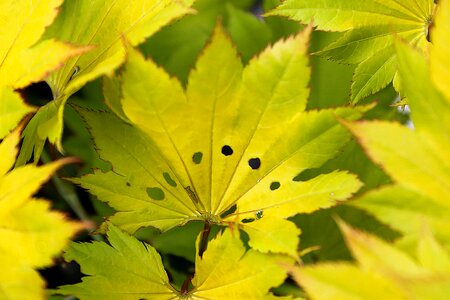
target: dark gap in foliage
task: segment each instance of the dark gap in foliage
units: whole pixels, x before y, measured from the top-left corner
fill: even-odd
[[[81,282],[81,278],[83,275],[80,270],[80,266],[76,263],[72,261],[71,263],[64,262],[61,257],[58,262],[53,267],[45,268],[38,271],[45,279],[47,283],[47,288],[54,289],[59,286],[69,284],[75,284]]]
[[[34,83],[24,88],[19,90],[19,92],[26,102],[34,106],[42,106],[49,102],[49,101],[53,100],[53,95],[50,86],[44,81]]]

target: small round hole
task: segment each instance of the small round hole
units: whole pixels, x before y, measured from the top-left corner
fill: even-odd
[[[251,158],[248,162],[249,166],[254,170],[259,169],[261,164],[261,162],[259,158]]]
[[[228,145],[224,145],[226,146],[223,146],[221,151],[223,155],[228,156],[229,156],[233,154],[233,149]]]
[[[274,191],[275,190],[279,189],[281,185],[280,182],[274,181],[276,182],[272,182],[270,185],[270,190]]]
[[[195,164],[200,164],[202,160],[203,154],[202,152],[197,152],[193,155],[192,159]]]
[[[157,187],[150,187],[146,189],[148,196],[154,200],[163,200],[165,197],[164,191],[161,188]]]

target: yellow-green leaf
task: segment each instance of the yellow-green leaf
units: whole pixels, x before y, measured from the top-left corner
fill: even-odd
[[[40,40],[46,27],[52,23],[63,0],[53,0],[35,1],[19,0],[17,1],[0,1],[0,8],[0,134],[1,139],[15,127],[23,117],[34,109],[23,103],[22,98],[12,89],[22,88],[33,82],[41,81],[51,72],[59,68],[68,58],[85,51],[85,49],[51,39]]]
[[[372,159],[383,166],[384,170],[399,184],[430,198],[434,201],[444,206],[450,207],[450,163],[448,159],[450,155],[450,120],[446,117],[450,112],[450,103],[433,85],[429,75],[429,71],[424,57],[418,52],[404,44],[399,42],[397,46],[397,51],[402,85],[412,110],[412,118],[415,128],[411,129],[396,123],[374,121],[349,124],[348,126],[357,137]]]
[[[397,72],[396,55],[394,49],[393,34],[425,52],[429,45],[427,38],[429,28],[434,14],[435,5],[433,0],[398,0],[394,1],[372,0],[363,1],[353,0],[286,0],[268,15],[282,15],[306,24],[311,23],[321,30],[346,32],[340,38],[317,53],[327,58],[343,63],[358,64],[354,74],[351,92],[351,101],[355,103],[387,86],[394,78]],[[398,88],[398,84],[393,85]]]
[[[34,108],[30,106],[25,104],[19,94],[14,92],[11,87],[0,86],[0,139],[4,138],[11,130],[15,128],[23,117],[34,110]]]
[[[22,151],[19,160],[19,165],[24,163],[30,158],[34,149],[35,159],[40,156],[43,145],[47,139],[62,151],[61,142],[63,127],[63,117],[64,105],[69,97],[87,82],[105,74],[109,74],[125,60],[125,50],[123,44],[124,37],[133,45],[138,45],[164,25],[190,11],[189,6],[192,1],[152,0],[127,1],[73,0],[64,2],[55,21],[45,34],[45,38],[54,38],[70,43],[84,46],[88,51],[67,61],[59,71],[52,74],[46,79],[53,92],[54,100],[41,108],[34,118],[34,122],[30,122],[24,133],[25,137]]]
[[[385,171],[395,180],[402,185],[410,189],[430,196],[438,202],[449,205],[450,189],[450,174],[448,171],[447,162],[443,161],[439,155],[435,153],[433,148],[428,145],[415,131],[402,125],[395,123],[380,121],[374,121],[370,122],[360,122],[349,125],[350,130],[357,136],[360,142],[374,161],[382,165]]]
[[[204,51],[190,77],[186,90],[158,66],[131,48],[121,83],[121,108],[115,104],[115,111],[123,110],[127,123],[110,114],[87,111],[81,112],[91,131],[100,157],[113,165],[114,172],[104,173],[98,172],[73,180],[108,203],[118,212],[109,220],[129,232],[145,226],[155,226],[163,231],[194,219],[225,225],[243,220],[261,210],[263,215],[283,219],[302,212],[306,213],[331,206],[350,197],[362,185],[356,177],[345,172],[325,174],[304,182],[294,181],[295,176],[307,169],[318,167],[334,156],[349,139],[347,130],[337,121],[337,117],[349,120],[357,119],[366,108],[343,108],[305,112],[309,77],[307,53],[309,30],[277,43],[267,49],[243,68],[233,46],[222,29],[217,27],[211,42]],[[289,230],[289,251],[285,247],[283,252],[296,253],[296,230]],[[280,246],[268,244],[265,251],[281,251]],[[236,212],[224,217],[222,216],[237,204]]]
[[[376,216],[381,221],[389,225],[400,232],[405,235],[404,240],[411,243],[416,244],[420,237],[423,224],[427,223],[438,240],[446,246],[450,246],[450,207],[444,203],[440,203],[435,201],[431,198],[401,186],[396,185],[392,186],[386,186],[382,188],[368,192],[349,203],[365,210]]]
[[[450,112],[450,101],[434,86],[430,72],[436,72],[434,68],[429,69],[426,59],[422,54],[399,41],[396,45],[401,83],[411,109],[411,113],[414,129],[408,128],[399,124],[386,122],[370,122],[354,123],[348,126],[358,138],[374,161],[380,164],[387,173],[397,182],[397,186],[388,187],[367,193],[352,203],[370,212],[405,235],[404,240],[408,243],[416,244],[420,237],[422,222],[427,222],[438,240],[446,246],[450,245],[450,165],[449,161],[450,153],[450,119],[446,117]]]
[[[268,216],[263,218],[263,216],[257,216],[258,212],[255,212],[254,218],[242,219],[247,221],[241,223],[241,226],[245,232],[250,236],[249,245],[254,249],[266,253],[271,251],[274,252],[287,254],[294,258],[298,258],[298,252],[296,251],[299,243],[299,236],[301,232],[295,225],[293,222],[286,220]]]
[[[108,239],[111,246],[103,242],[98,242],[79,244],[73,243],[65,255],[66,261],[75,260],[80,264],[82,272],[87,275],[81,283],[59,287],[58,292],[65,295],[74,295],[81,300],[97,299],[119,300],[150,299],[238,299],[278,299],[268,292],[270,288],[280,285],[286,277],[286,273],[278,263],[284,261],[278,257],[265,254],[252,250],[246,250],[239,237],[238,232],[225,231],[208,244],[208,248],[203,257],[197,256],[195,275],[192,281],[193,286],[192,290],[181,292],[171,286],[160,257],[154,248],[149,245],[138,240],[110,224],[108,232]]]
[[[334,263],[320,264],[291,269],[292,274],[298,283],[303,286],[312,299],[388,299],[402,300],[411,299],[445,299],[450,291],[450,269],[437,267],[430,255],[437,255],[442,262],[448,262],[449,252],[437,243],[429,231],[424,231],[418,251],[418,257],[413,257],[390,244],[375,237],[358,231],[342,223],[341,228],[350,249],[356,261],[355,266],[348,263]]]
[[[357,267],[348,263],[322,263],[322,264],[300,268],[292,268],[290,271],[296,282],[304,288],[311,299],[320,300],[377,300],[381,299],[398,300],[406,300],[402,294],[389,279],[385,278],[376,274],[365,272]]]
[[[62,63],[71,56],[79,54],[83,49],[76,48],[68,44],[49,39],[37,43],[40,39],[44,32],[45,28],[51,24],[55,18],[62,0],[55,0],[35,1],[20,0],[16,1],[1,1],[0,7],[0,86],[11,86],[15,88],[20,88],[25,86],[32,82],[42,80],[50,72],[61,66]]]
[[[44,299],[44,284],[42,280],[34,269],[51,265],[53,257],[61,251],[74,233],[81,227],[77,224],[67,221],[62,214],[50,211],[50,206],[48,202],[32,198],[41,185],[60,167],[71,160],[62,160],[40,167],[32,165],[23,166],[9,171],[14,163],[16,152],[16,148],[20,138],[20,134],[17,130],[4,139],[0,146],[0,154],[2,154],[2,161],[0,169],[0,262],[4,267],[0,276],[0,295],[2,299]]]

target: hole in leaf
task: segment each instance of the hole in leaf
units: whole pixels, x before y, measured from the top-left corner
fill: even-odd
[[[244,219],[240,222],[245,223],[250,223],[256,220],[253,218],[247,218],[245,219]]]
[[[163,176],[164,178],[168,184],[174,187],[178,186],[177,185],[177,184],[171,177],[169,173],[165,172],[164,171]]]
[[[233,149],[228,145],[226,145],[222,147],[222,151],[221,151],[223,155],[228,156],[229,156],[233,154]]]
[[[221,214],[220,217],[223,218],[224,218],[229,215],[235,212],[237,208],[237,205],[234,205],[226,211]]]
[[[161,188],[157,187],[150,187],[146,190],[149,197],[155,200],[163,200],[165,197],[164,191]]]
[[[255,213],[256,219],[261,219],[263,217],[263,213],[265,213],[261,210],[260,210],[256,212]]]
[[[251,158],[248,162],[249,166],[253,169],[255,170],[260,168],[261,162],[259,158]]]
[[[274,191],[275,190],[279,189],[281,185],[280,186],[280,182],[275,181],[274,183],[273,181],[270,185],[270,190]]]
[[[202,160],[203,154],[202,152],[197,152],[193,155],[192,159],[195,164],[200,164]]]

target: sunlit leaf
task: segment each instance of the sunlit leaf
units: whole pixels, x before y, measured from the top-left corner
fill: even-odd
[[[407,235],[406,239],[417,240],[419,232],[417,226],[426,220],[435,233],[437,238],[447,245],[450,241],[449,222],[450,218],[450,166],[448,158],[450,154],[450,121],[446,117],[450,112],[450,102],[433,85],[425,58],[418,52],[401,43],[397,43],[397,50],[402,85],[412,110],[412,119],[414,123],[414,130],[395,123],[374,121],[349,124],[349,127],[359,140],[373,160],[381,165],[386,172],[398,183],[399,187],[390,187],[377,191],[370,192],[354,203],[374,214],[383,221],[391,225]]]
[[[449,252],[436,242],[430,231],[424,231],[421,237],[417,256],[413,257],[389,244],[375,237],[358,231],[342,223],[341,228],[351,251],[356,260],[356,264],[344,263],[326,263],[291,269],[292,274],[297,282],[304,287],[312,299],[406,299],[445,299],[450,291],[450,283]]]
[[[357,119],[365,109],[343,108],[305,112],[309,75],[308,61],[305,54],[308,41],[308,31],[278,43],[267,49],[243,68],[234,48],[219,26],[209,46],[204,51],[190,77],[186,92],[177,80],[171,78],[160,68],[131,49],[122,79],[122,108],[130,124],[126,123],[109,113],[81,111],[92,133],[100,157],[113,165],[114,172],[105,173],[99,172],[74,180],[102,200],[108,202],[117,212],[109,221],[132,233],[141,227],[152,226],[165,230],[192,220],[201,220],[225,225],[248,218],[253,218],[258,214],[284,219],[302,212],[309,212],[334,205],[345,200],[362,185],[354,175],[337,171],[319,176],[309,181],[299,182],[293,180],[296,175],[306,169],[318,167],[337,154],[340,148],[348,141],[349,135],[336,118]],[[291,250],[287,253],[296,253],[297,230],[289,230]],[[225,217],[225,214],[236,205],[236,211]],[[278,231],[273,224],[272,233]]]
[[[450,53],[450,37],[448,33],[450,32],[450,1],[446,0],[441,0],[439,5],[439,10],[434,21],[434,26],[431,32],[431,37],[433,44],[430,55],[431,75],[435,84],[450,102],[450,59],[449,61]]]
[[[29,165],[8,171],[13,166],[17,152],[16,146],[19,142],[20,132],[17,130],[4,139],[0,146],[0,153],[2,157],[0,169],[0,262],[3,267],[0,277],[0,295],[2,299],[44,299],[44,282],[34,269],[51,265],[53,256],[57,255],[64,247],[74,233],[80,228],[78,224],[67,221],[62,214],[50,211],[50,206],[47,201],[32,198],[41,185],[59,168],[70,160],[62,160],[40,167]]]
[[[71,59],[57,72],[53,73],[46,79],[53,92],[54,100],[39,109],[36,115],[24,131],[24,142],[19,159],[19,164],[26,162],[31,156],[34,150],[35,161],[39,158],[44,144],[47,139],[62,151],[61,142],[63,127],[63,119],[64,105],[69,97],[87,82],[105,74],[110,73],[124,61],[125,55],[123,41],[125,37],[133,46],[141,43],[160,28],[169,22],[189,12],[190,0],[183,1],[159,0],[146,1],[142,0],[130,2],[125,0],[111,1],[72,0],[64,2],[55,21],[45,34],[45,38],[55,38],[66,42],[85,46],[89,51]]]
[[[35,109],[23,103],[21,98],[13,89],[22,88],[34,82],[41,81],[51,72],[60,67],[69,58],[86,50],[82,48],[77,48],[72,45],[50,39],[40,40],[46,27],[52,23],[63,0],[55,0],[35,1],[19,0],[17,1],[1,1],[0,6],[0,127],[0,138],[2,138],[15,127],[24,116]]]
[[[409,44],[424,50],[430,45],[427,39],[429,27],[432,20],[435,8],[434,0],[397,0],[393,1],[371,0],[364,1],[352,0],[328,0],[324,1],[314,0],[287,0],[268,15],[282,15],[306,24],[311,23],[321,30],[345,32],[340,38],[317,53],[327,58],[343,63],[359,64],[354,74],[354,82],[352,86],[351,100],[355,103],[387,86],[396,76],[397,68],[396,57],[394,49],[393,34],[403,39]]]
[[[237,233],[227,231],[217,237],[208,244],[208,248],[203,257],[197,256],[195,275],[192,281],[193,287],[190,291],[179,291],[172,287],[170,283],[160,257],[153,247],[130,236],[113,225],[109,225],[108,238],[111,246],[103,242],[98,242],[79,244],[74,243],[65,255],[66,261],[74,260],[80,264],[82,272],[88,276],[83,278],[83,282],[77,284],[60,287],[58,292],[67,295],[74,295],[81,300],[90,299],[118,299],[122,300],[131,299],[228,299],[278,299],[267,292],[270,288],[280,285],[284,280],[286,276],[285,272],[278,263],[280,259],[275,256],[271,256],[252,250],[246,251]]]
[[[34,110],[34,108],[30,106],[25,104],[19,94],[15,92],[9,87],[0,87],[0,139],[6,136],[11,130],[15,128],[23,117]]]

